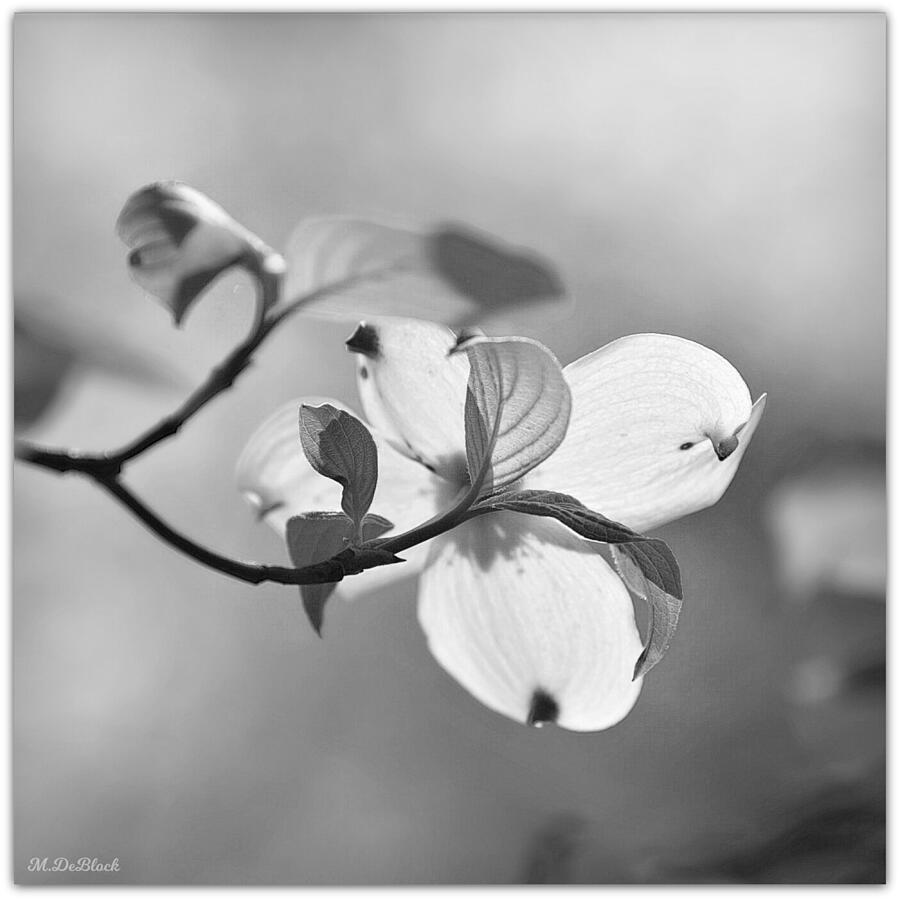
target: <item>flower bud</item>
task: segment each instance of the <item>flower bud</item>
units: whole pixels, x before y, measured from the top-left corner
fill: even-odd
[[[191,304],[215,278],[233,266],[242,266],[261,279],[281,275],[285,268],[284,260],[261,240],[229,216],[222,208],[200,192],[183,183],[172,181],[149,185],[134,193],[127,201],[117,221],[117,234],[131,250],[128,258],[129,268],[135,281],[163,302],[173,313],[175,324],[179,325]],[[268,306],[275,300],[270,291],[263,291],[264,301]]]

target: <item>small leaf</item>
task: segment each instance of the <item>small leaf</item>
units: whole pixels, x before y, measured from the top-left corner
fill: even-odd
[[[289,302],[332,284],[353,280],[339,289],[321,296],[304,308],[312,313],[347,319],[377,316],[400,316],[428,319],[452,325],[467,324],[498,310],[560,300],[565,292],[556,271],[549,263],[529,251],[506,247],[496,238],[460,225],[444,225],[420,231],[350,217],[323,217],[302,221],[288,243],[289,272],[285,286],[285,296]]]
[[[648,603],[650,614],[647,643],[635,666],[634,678],[644,675],[663,658],[676,629],[683,599],[679,567],[670,549],[662,540],[646,537],[589,509],[572,496],[548,491],[525,490],[492,497],[474,506],[470,514],[478,514],[487,510],[508,510],[527,514],[554,518],[584,538],[610,544],[614,562],[627,586]]]
[[[295,567],[300,568],[329,559],[349,550],[357,528],[348,516],[339,512],[312,512],[287,520],[286,541],[291,559]],[[321,584],[301,585],[300,591],[304,609],[316,633],[321,636],[325,604],[338,583]],[[382,517],[367,514],[362,523],[362,540],[372,540],[393,527],[392,523]],[[361,567],[347,566],[347,573],[361,571]],[[395,558],[384,562],[394,562]],[[366,561],[372,563],[367,556]]]
[[[284,260],[255,235],[231,218],[223,209],[202,193],[183,183],[172,181],[148,185],[131,195],[120,213],[116,227],[120,238],[131,250],[128,261],[132,277],[143,287],[159,299],[171,310],[176,325],[180,325],[190,305],[215,279],[233,266],[242,266],[262,277],[277,278],[284,272]],[[274,295],[263,291],[262,304],[271,304]]]
[[[353,522],[344,514],[336,512],[318,512],[292,517],[287,524],[286,539],[288,549],[293,565],[298,568],[329,559],[345,548],[354,530]],[[314,630],[321,636],[325,603],[338,583],[301,585],[300,591],[304,609]]]
[[[549,350],[535,341],[524,338],[493,338],[474,336],[462,341],[453,352],[466,352],[471,363],[465,409],[466,453],[471,483],[479,486],[481,496],[513,483],[550,456],[566,435],[571,409],[571,396],[558,361]]]
[[[319,473],[338,482],[343,488],[341,505],[344,512],[358,528],[370,506],[375,492],[378,476],[378,458],[376,445],[367,428],[354,416],[329,404],[318,407],[302,405],[299,412],[300,437],[303,450],[311,466]]]

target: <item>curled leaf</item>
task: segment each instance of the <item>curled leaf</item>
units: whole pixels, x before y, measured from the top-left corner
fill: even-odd
[[[511,484],[551,455],[565,437],[571,410],[571,395],[558,361],[549,350],[537,342],[526,338],[494,338],[475,336],[462,341],[453,352],[465,352],[469,357],[470,371],[465,409],[466,454],[471,483],[478,486],[481,496]]]
[[[344,513],[359,527],[372,502],[378,479],[378,457],[376,445],[367,428],[349,412],[324,403],[321,407],[301,406],[299,412],[299,427],[301,444],[308,461],[317,472],[341,484],[343,490],[341,504]]]
[[[323,294],[305,307],[310,313],[345,319],[379,316],[399,316],[429,319],[451,325],[467,324],[500,309],[558,302],[565,291],[553,266],[530,251],[505,246],[497,238],[454,223],[423,230],[416,230],[351,217],[321,217],[302,221],[289,240],[287,254],[289,269],[284,292],[288,302],[333,284],[341,287]]]
[[[234,220],[219,206],[199,191],[183,183],[172,181],[148,185],[130,196],[119,216],[116,227],[118,235],[131,250],[128,261],[130,271],[135,281],[159,299],[171,310],[176,325],[180,325],[190,305],[218,276],[234,266],[242,266],[262,277],[278,277],[284,272],[284,260],[259,238]],[[271,303],[275,296],[264,291],[263,303]]]
[[[665,555],[656,553],[645,544],[624,544],[611,547],[612,558],[621,577],[632,592],[647,602],[649,615],[648,632],[644,648],[635,665],[634,679],[644,675],[660,661],[666,653],[677,626],[682,605],[682,592],[677,565],[672,569]]]

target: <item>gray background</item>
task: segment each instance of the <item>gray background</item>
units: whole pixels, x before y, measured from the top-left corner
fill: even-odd
[[[567,362],[624,333],[662,330],[703,342],[726,356],[771,404],[734,484],[718,506],[661,530],[681,562],[687,599],[677,639],[625,722],[596,736],[525,729],[482,708],[432,662],[415,619],[413,580],[351,604],[331,603],[324,642],[312,635],[293,589],[234,583],[175,555],[86,482],[17,466],[14,484],[15,873],[20,881],[83,882],[92,876],[27,874],[32,856],[120,857],[121,873],[93,880],[147,883],[396,883],[777,879],[708,862],[771,838],[834,783],[858,797],[881,766],[883,695],[793,703],[788,691],[798,659],[858,650],[864,661],[883,660],[883,605],[834,595],[791,605],[780,588],[766,516],[768,492],[823,458],[877,459],[884,436],[886,322],[885,19],[880,15],[383,15],[227,16],[19,14],[14,25],[14,257],[17,312],[118,351],[118,362],[79,372],[28,436],[42,442],[99,450],[120,444],[168,410],[248,328],[251,288],[230,277],[191,313],[182,332],[129,279],[112,224],[127,194],[148,181],[175,177],[201,188],[276,247],[304,215],[339,212],[461,220],[539,250],[556,262],[579,303],[569,320],[521,324]],[[344,325],[296,318],[267,344],[255,368],[182,433],[129,470],[129,482],[183,530],[233,555],[276,563],[287,555],[274,534],[256,525],[232,485],[234,460],[259,419],[288,398],[310,392],[357,403]],[[813,858],[795,877],[837,881],[838,849]],[[677,874],[694,859],[703,874]]]

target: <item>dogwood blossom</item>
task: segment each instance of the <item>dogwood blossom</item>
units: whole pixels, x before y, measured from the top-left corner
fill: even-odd
[[[258,237],[237,222],[207,196],[186,184],[170,181],[148,185],[130,196],[117,221],[117,233],[131,250],[128,262],[132,278],[171,310],[176,325],[180,325],[193,301],[220,275],[235,266],[246,268],[261,277],[276,277],[284,273],[285,261]]]
[[[583,539],[556,521],[516,512],[494,512],[478,517],[404,553],[405,564],[370,570],[342,581],[338,590],[347,597],[370,591],[412,573],[419,573],[418,616],[433,655],[446,671],[487,707],[522,723],[552,722],[578,732],[612,727],[632,709],[643,680],[632,675],[642,647],[629,591],[594,542]],[[641,532],[716,503],[731,481],[764,410],[765,395],[754,404],[743,378],[724,358],[700,344],[669,335],[641,334],[619,339],[565,367],[566,422],[553,443],[513,475],[515,488],[567,493],[594,511]],[[444,511],[470,482],[464,422],[471,364],[465,353],[452,353],[458,337],[445,326],[416,320],[384,318],[359,327],[347,343],[356,356],[359,396],[378,452],[380,474],[371,509],[395,525],[388,535],[406,531]],[[340,403],[322,398],[301,398],[283,406],[253,434],[238,464],[238,487],[263,520],[284,536],[292,516],[339,508],[341,487],[316,473],[299,448],[298,406]],[[544,436],[537,431],[528,440],[538,447]]]

